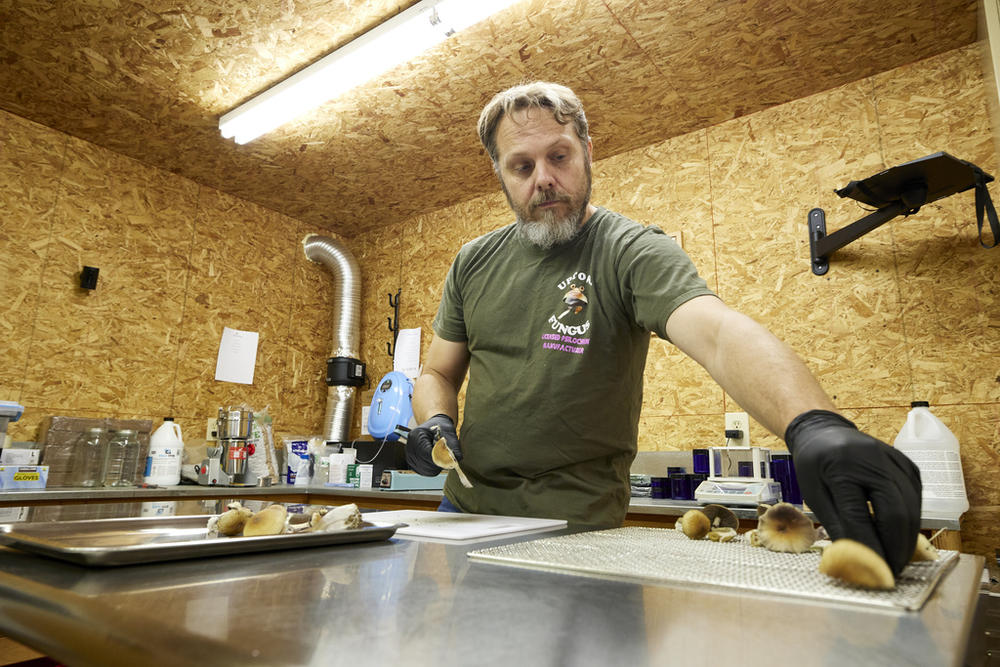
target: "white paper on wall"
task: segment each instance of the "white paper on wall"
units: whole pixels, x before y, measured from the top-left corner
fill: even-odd
[[[393,370],[401,372],[413,381],[419,375],[420,365],[419,361],[421,332],[420,328],[400,329],[396,338]]]
[[[251,331],[243,331],[225,327],[221,338],[216,367],[215,379],[221,381],[245,384],[253,384],[255,364],[260,333]]]

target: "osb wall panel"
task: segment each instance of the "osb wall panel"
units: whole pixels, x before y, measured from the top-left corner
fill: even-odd
[[[970,190],[931,204],[912,217],[888,224],[894,237],[903,310],[902,320],[911,352],[914,398],[939,403],[999,402],[1000,398],[1000,365],[997,360],[1000,326],[1000,283],[997,279],[998,256],[980,247],[976,226],[974,193]],[[995,176],[1000,174],[991,132],[979,50],[974,45],[934,58],[932,67],[909,66],[900,69],[897,76],[874,76],[886,163],[892,165],[940,151],[974,163]],[[991,186],[995,200],[1000,198],[996,183]]]
[[[1000,489],[996,483],[1000,469],[1000,407],[996,402],[978,405],[969,404],[934,407],[934,411],[949,427],[959,440],[967,494],[970,502],[970,510],[962,518],[962,551],[993,557],[1000,543],[1000,534],[998,518],[1000,514]]]
[[[20,395],[26,374],[43,262],[49,242],[49,225],[59,189],[54,187],[61,172],[67,137],[10,114],[0,113],[0,246],[3,250],[3,258],[0,262],[0,281],[6,294],[0,305],[0,390],[0,398]]]
[[[600,161],[594,167],[594,200],[607,208],[621,213],[643,224],[655,224],[669,234],[679,233],[682,245],[711,289],[717,289],[715,265],[715,243],[712,219],[708,155],[705,133],[700,131]],[[716,415],[723,411],[723,394],[704,369],[670,344],[652,336],[645,374],[643,416],[648,424],[676,415]],[[662,437],[670,428],[664,423],[662,429],[654,428],[640,433],[641,448],[651,450],[662,449],[664,442],[680,442],[682,438]],[[704,446],[708,440],[698,439],[692,447]]]
[[[2,397],[25,404],[25,416],[8,428],[14,439],[35,439],[40,422],[49,414],[154,419],[175,415],[188,440],[203,438],[206,420],[222,405],[247,403],[255,409],[269,408],[278,429],[318,434],[325,414],[325,361],[332,337],[332,279],[325,268],[307,262],[300,241],[310,229],[294,220],[1,112],[4,211],[5,284],[13,295],[5,320],[18,328],[4,340],[6,363]],[[253,386],[213,380],[219,342],[224,326],[261,333]],[[97,291],[87,292],[78,288],[78,276],[83,264],[101,268]]]
[[[830,196],[832,189],[881,169],[875,113],[870,101],[871,82],[866,80],[714,127],[708,131],[712,163],[713,211],[715,216],[720,296],[733,307],[761,322],[802,356],[828,392],[843,406],[897,405],[907,400],[906,339],[900,322],[890,243],[877,233],[867,235],[836,255],[828,274],[822,277],[811,274],[805,215],[811,207],[823,205],[831,232],[860,217],[858,208]],[[754,423],[750,433],[760,443],[777,444],[778,440]],[[759,378],[762,383],[778,382],[781,378]]]
[[[274,425],[277,432],[305,434],[323,434],[327,389],[325,382],[326,372],[326,361],[333,349],[334,301],[342,286],[335,284],[333,275],[325,265],[312,262],[305,257],[301,242],[308,236],[315,234],[332,238],[340,244],[345,243],[339,237],[313,229],[288,217],[276,214],[274,233],[276,237],[291,241],[290,260],[293,269],[290,295],[287,304],[288,318],[287,329],[277,331],[277,351],[284,350],[284,357],[275,361],[285,364],[282,371],[281,395],[277,405],[272,405],[271,413],[277,415]],[[294,239],[285,237],[294,230]]]
[[[197,226],[191,254],[191,277],[181,341],[182,349],[177,369],[176,403],[184,413],[213,416],[221,405],[246,403],[257,409],[280,406],[285,370],[286,335],[288,330],[294,271],[293,229],[282,228],[276,214],[225,194],[207,188],[202,190],[197,216]],[[215,361],[224,327],[260,333],[253,385],[214,381]]]
[[[401,288],[403,265],[401,246],[404,236],[402,220],[393,224],[373,230],[361,243],[354,239],[348,244],[360,266],[363,304],[360,315],[360,358],[366,363],[367,385],[359,389],[352,424],[352,437],[359,437],[361,433],[361,408],[370,404],[379,381],[385,374],[393,370],[393,359],[389,354],[388,345],[394,342],[389,325],[391,320],[395,318],[395,309],[390,305],[389,296],[395,299],[400,290],[400,313],[396,324],[402,328],[413,328],[419,325],[406,316],[405,305],[413,296]]]
[[[143,412],[161,416],[168,413],[178,347],[194,207],[197,197],[197,185],[73,138],[68,144],[60,194],[48,231],[49,244],[39,294],[39,304],[29,354],[29,370],[21,397],[25,405],[68,410],[92,409],[108,413]],[[79,290],[79,274],[84,264],[101,268],[96,291]]]

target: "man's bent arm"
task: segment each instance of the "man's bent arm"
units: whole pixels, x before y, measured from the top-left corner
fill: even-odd
[[[704,367],[722,388],[728,393],[757,421],[779,437],[784,437],[786,427],[798,415],[813,409],[835,410],[834,405],[805,364],[791,348],[754,320],[730,308],[714,296],[700,296],[683,303],[671,314],[666,325],[667,334],[676,346]]]
[[[468,367],[470,357],[466,342],[452,342],[433,336],[421,373],[414,384],[413,405],[414,416],[417,423],[421,423],[437,414],[447,414],[456,424],[458,419],[458,392],[464,380]]]

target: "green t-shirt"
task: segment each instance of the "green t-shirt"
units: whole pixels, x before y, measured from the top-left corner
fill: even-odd
[[[463,245],[449,272],[433,327],[436,335],[448,341],[467,342],[471,357],[463,420],[459,433],[463,455],[462,466],[475,488],[464,489],[453,473],[447,478],[444,494],[460,509],[473,513],[560,518],[591,526],[619,526],[624,518],[630,496],[629,469],[636,453],[644,368],[651,331],[666,339],[665,322],[675,308],[691,298],[712,293],[683,250],[657,227],[646,227],[600,207],[572,242],[543,251],[518,237],[514,223]]]

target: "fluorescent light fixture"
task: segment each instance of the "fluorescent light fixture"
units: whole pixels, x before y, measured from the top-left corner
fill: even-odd
[[[237,144],[244,144],[307,112],[431,48],[456,32],[475,24],[520,0],[423,0],[222,116],[218,122],[223,138],[234,138]]]

